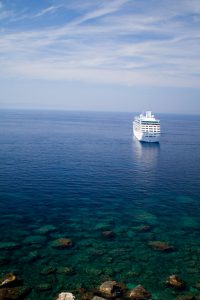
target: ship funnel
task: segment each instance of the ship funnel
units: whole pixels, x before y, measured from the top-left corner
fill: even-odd
[[[152,116],[152,115],[151,111],[146,111],[146,116],[147,118],[151,118]]]

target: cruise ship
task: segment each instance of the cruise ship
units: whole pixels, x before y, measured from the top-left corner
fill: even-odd
[[[145,115],[141,114],[138,116],[136,116],[133,122],[133,131],[134,135],[139,141],[144,142],[159,142],[160,134],[160,120],[158,120],[153,116],[151,111],[147,111]]]

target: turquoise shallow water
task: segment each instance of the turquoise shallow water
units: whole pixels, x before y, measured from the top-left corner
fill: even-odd
[[[160,145],[139,144],[132,136],[132,123],[133,115],[128,113],[104,113],[0,111],[0,137],[1,141],[0,156],[0,209],[1,213],[0,270],[1,275],[13,271],[24,280],[24,285],[32,287],[32,291],[26,299],[52,299],[58,292],[76,290],[81,287],[90,290],[106,280],[113,279],[124,283],[130,288],[140,283],[151,292],[154,299],[175,299],[181,293],[166,287],[164,283],[169,275],[176,273],[187,283],[187,291],[198,292],[195,286],[200,280],[199,262],[200,258],[200,195],[200,157],[199,153],[200,141],[200,117],[192,116],[160,115],[163,133]],[[174,251],[165,253],[152,248],[149,243],[160,240],[174,247]],[[54,243],[59,238],[70,238],[73,243],[73,248],[60,250],[53,247]],[[110,238],[103,236],[102,231],[112,231],[114,235]],[[45,284],[47,290],[41,291],[41,284]]]

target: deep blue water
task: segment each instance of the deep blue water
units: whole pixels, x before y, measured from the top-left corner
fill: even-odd
[[[152,294],[154,299],[175,299],[179,293],[165,286],[164,282],[168,276],[175,273],[181,276],[187,283],[187,290],[196,293],[195,285],[199,282],[200,240],[200,116],[160,115],[162,135],[160,144],[141,144],[132,137],[132,120],[135,114],[125,113],[14,111],[2,111],[0,113],[0,221],[1,229],[0,252],[0,273],[16,272],[24,281],[24,285],[31,286],[33,290],[26,299],[52,299],[59,291],[73,291],[81,287],[88,289],[99,286],[105,280],[112,279],[123,282],[130,288],[139,283],[145,286]],[[175,251],[167,253],[154,250],[149,246],[149,242],[159,240],[175,247]],[[69,238],[73,241],[73,248],[59,250],[52,247],[53,242],[60,237]],[[115,234],[112,239],[105,238],[101,232],[106,230],[111,230]],[[55,268],[54,274],[44,275],[40,272],[48,267]],[[38,285],[44,283],[52,287],[47,291],[38,291]],[[150,226],[148,232],[140,232],[139,228],[144,225]],[[65,266],[74,270],[68,274],[62,271]],[[49,231],[41,230],[47,225],[51,225]]]

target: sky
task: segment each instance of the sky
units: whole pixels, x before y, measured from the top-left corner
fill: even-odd
[[[200,0],[194,0],[28,0],[0,0],[0,108],[19,108],[81,110],[121,111],[138,111],[151,110],[155,112],[178,113],[200,114]]]

